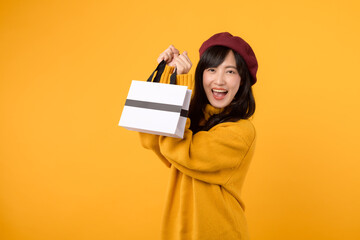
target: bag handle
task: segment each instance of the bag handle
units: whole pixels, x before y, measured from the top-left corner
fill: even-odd
[[[163,73],[166,66],[166,63],[163,59],[158,65],[157,67],[150,76],[147,81],[148,82],[157,82],[157,84],[160,80],[161,76]],[[175,69],[174,73],[171,75],[170,80],[170,84],[172,84],[176,85],[176,81],[177,69]],[[156,74],[153,81],[152,80],[153,76],[156,71]]]

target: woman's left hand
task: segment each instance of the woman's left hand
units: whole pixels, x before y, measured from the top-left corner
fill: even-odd
[[[186,51],[183,52],[183,53],[177,56],[175,56],[172,62],[173,63],[172,65],[176,66],[177,72],[177,74],[187,74],[190,70],[192,66],[191,60],[189,58]]]

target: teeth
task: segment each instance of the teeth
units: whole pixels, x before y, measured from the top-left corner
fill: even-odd
[[[212,89],[213,92],[220,92],[218,93],[228,92],[226,90],[222,90]]]

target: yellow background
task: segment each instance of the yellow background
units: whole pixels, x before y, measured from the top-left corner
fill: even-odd
[[[242,192],[249,228],[253,240],[293,240],[302,239],[327,240],[360,239],[360,159],[359,155],[360,119],[360,57],[360,6],[357,0],[250,1],[35,1],[0,1],[0,240],[127,239],[158,239],[160,223],[169,171],[151,152],[141,148],[137,134],[117,126],[131,79],[146,80],[156,65],[156,57],[172,43],[182,51],[187,50],[195,66],[198,60],[198,49],[203,41],[215,33],[225,30],[241,36],[249,42],[257,55],[259,63],[258,82],[254,87],[257,109],[253,121],[258,133],[257,149]]]

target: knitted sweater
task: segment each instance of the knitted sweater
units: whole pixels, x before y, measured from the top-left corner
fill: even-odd
[[[140,133],[140,137],[143,147],[153,150],[157,155],[170,169],[170,177],[162,224],[161,236],[163,240],[233,240],[238,239],[249,240],[246,221],[244,214],[244,205],[240,197],[242,187],[254,150],[256,136],[254,127],[249,120],[240,120],[236,122],[227,122],[218,124],[208,131],[200,131],[194,135],[190,128],[190,119],[188,118],[183,139],[160,136],[150,134]],[[193,80],[191,74],[177,76],[177,84],[186,85],[193,89]],[[205,111],[205,121],[212,115],[222,111],[207,104]],[[166,83],[173,68],[167,67],[160,82]]]

